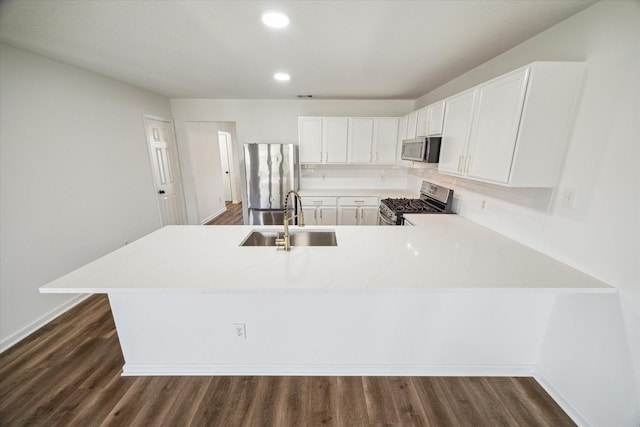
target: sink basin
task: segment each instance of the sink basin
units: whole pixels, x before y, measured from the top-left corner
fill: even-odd
[[[290,240],[292,246],[337,246],[337,239],[334,231],[303,231],[297,230],[290,232]],[[283,237],[284,231],[268,230],[252,231],[242,242],[239,246],[276,246],[276,239]]]

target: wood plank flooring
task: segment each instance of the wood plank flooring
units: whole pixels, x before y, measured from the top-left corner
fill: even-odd
[[[574,426],[567,416],[532,378],[441,377],[121,377],[121,368],[124,363],[107,297],[103,295],[94,295],[0,355],[0,426],[241,426],[345,426],[378,425],[429,426]]]
[[[234,204],[230,202],[225,203],[227,210],[223,213],[210,221],[205,225],[243,225],[243,220],[242,203]]]

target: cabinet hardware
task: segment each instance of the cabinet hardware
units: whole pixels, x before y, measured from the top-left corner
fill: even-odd
[[[462,167],[461,169],[462,160],[464,156],[460,155],[458,160],[457,171],[462,173]]]
[[[323,210],[319,209],[320,213],[320,219],[322,222],[323,216],[322,211]]]
[[[378,160],[378,152],[375,152],[375,162],[379,161]]]
[[[471,161],[471,155],[468,155],[465,164],[465,173],[468,173]]]

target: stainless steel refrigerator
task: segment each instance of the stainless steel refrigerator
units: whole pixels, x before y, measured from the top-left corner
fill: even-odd
[[[299,171],[297,146],[293,144],[245,144],[244,148],[249,224],[256,225],[282,224],[285,198],[290,189],[299,190]],[[292,194],[289,204],[290,209],[295,206]]]

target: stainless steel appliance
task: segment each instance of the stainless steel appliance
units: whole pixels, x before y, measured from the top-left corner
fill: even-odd
[[[291,190],[299,190],[299,171],[297,145],[292,144],[244,144],[244,150],[247,192],[247,202],[249,225],[270,225],[275,224],[282,225],[284,220],[284,209],[287,193]]]
[[[441,137],[422,137],[418,138],[404,140],[402,143],[401,158],[404,160],[408,160],[430,163],[438,163],[439,161],[440,148],[441,144]]]
[[[379,208],[379,225],[404,225],[404,214],[441,214],[452,213],[453,194],[453,190],[431,183],[427,181],[423,181],[421,187],[420,198],[416,199],[398,198],[389,198],[381,200]]]

